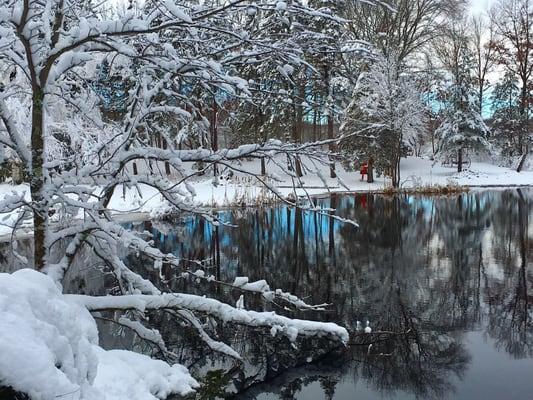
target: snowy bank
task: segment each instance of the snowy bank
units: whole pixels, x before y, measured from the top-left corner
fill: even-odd
[[[193,191],[193,197],[188,201],[195,206],[218,207],[237,205],[252,205],[270,203],[289,196],[321,195],[331,192],[361,192],[382,191],[390,187],[390,179],[378,176],[372,184],[362,181],[358,171],[347,171],[338,163],[336,167],[338,178],[329,178],[329,165],[319,165],[320,175],[309,172],[299,180],[295,179],[279,166],[284,164],[281,158],[275,163],[271,162],[267,166],[269,178],[262,178],[275,192],[270,190],[250,174],[260,174],[260,160],[234,162],[239,170],[230,177],[224,174],[214,180],[211,176],[194,177],[188,182]],[[518,173],[513,169],[474,161],[468,169],[458,174],[455,168],[444,166],[437,162],[417,157],[408,157],[401,160],[401,175],[400,184],[402,188],[410,188],[455,185],[471,187],[479,187],[526,186],[533,185],[533,171],[525,171]],[[117,188],[108,208],[118,217],[128,214],[137,213],[143,217],[150,216],[156,218],[172,209],[155,188],[140,184],[137,187],[125,190],[121,187]],[[7,241],[19,217],[19,213],[15,211],[7,214],[0,214],[0,235]],[[0,202],[10,196],[25,194],[25,200],[29,200],[29,185],[18,185],[0,184]],[[31,225],[24,225],[26,232],[31,231]],[[307,162],[302,156],[302,163]]]
[[[164,399],[171,394],[187,395],[198,387],[198,383],[191,377],[186,368],[178,364],[171,366],[162,361],[153,360],[146,356],[131,352],[115,350],[107,351],[98,346],[98,333],[95,321],[85,307],[69,300],[47,276],[34,270],[24,269],[10,274],[0,273],[0,386],[10,386],[16,390],[27,394],[34,400],[50,400],[59,398],[73,400],[149,400]]]

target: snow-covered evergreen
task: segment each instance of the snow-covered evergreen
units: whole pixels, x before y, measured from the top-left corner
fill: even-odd
[[[447,90],[448,98],[443,120],[435,134],[440,139],[439,148],[441,156],[457,163],[458,172],[462,171],[468,151],[475,153],[490,150],[489,135],[489,130],[480,114],[477,95],[473,88],[470,65],[471,59],[465,44],[458,41],[456,56],[452,74],[452,80]]]
[[[417,137],[425,130],[425,108],[422,102],[422,97],[413,81],[414,77],[405,71],[398,62],[396,53],[392,52],[385,55],[381,54],[371,61],[367,71],[362,72],[358,80],[353,94],[353,98],[345,113],[346,115],[340,132],[346,137],[341,140],[341,149],[348,154],[349,159],[361,163],[370,161],[371,165],[380,173],[388,173],[392,178],[393,186],[398,187],[400,183],[400,158],[406,154],[406,150],[415,142]]]

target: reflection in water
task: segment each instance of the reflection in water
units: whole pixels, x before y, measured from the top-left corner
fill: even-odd
[[[335,321],[355,331],[357,322],[369,320],[374,330],[413,333],[408,337],[399,335],[380,343],[337,350],[328,355],[326,344],[319,341],[299,343],[301,356],[297,357],[285,341],[258,335],[244,329],[232,329],[221,324],[211,328],[247,357],[244,368],[233,368],[233,386],[238,390],[251,386],[240,398],[283,399],[380,398],[384,396],[399,398],[466,398],[479,357],[494,353],[493,363],[513,362],[505,369],[486,370],[472,396],[482,393],[484,398],[498,398],[496,392],[482,390],[495,370],[500,376],[517,364],[527,374],[533,376],[533,273],[529,226],[533,192],[509,190],[498,192],[473,192],[451,197],[382,196],[369,194],[337,195],[316,201],[322,206],[335,208],[339,216],[356,220],[360,227],[343,224],[325,216],[284,207],[223,211],[219,218],[229,225],[215,227],[198,218],[188,218],[178,223],[141,223],[136,229],[150,231],[158,248],[182,257],[184,266],[194,270],[198,259],[219,279],[231,281],[237,276],[248,276],[251,280],[266,279],[272,285],[302,296],[311,303],[331,302],[332,308],[323,313],[315,312],[291,316]],[[197,371],[235,367],[231,360],[209,358],[194,333],[177,324],[171,315],[154,315],[153,320],[182,356],[182,360]],[[222,292],[188,279],[163,266],[162,271],[154,271],[148,263],[134,254],[125,255],[126,262],[169,289],[199,293],[207,290],[233,305],[240,293]],[[90,280],[92,272],[78,273],[71,279],[70,290],[82,288],[88,293],[101,293],[107,282]],[[103,330],[102,342],[111,347],[133,347],[136,339],[116,334],[116,329]],[[501,385],[510,385],[515,393],[531,393],[530,380],[521,383],[516,369]],[[260,299],[246,298],[247,308],[264,308]]]

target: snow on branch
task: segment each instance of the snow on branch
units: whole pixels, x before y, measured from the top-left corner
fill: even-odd
[[[196,316],[192,312],[185,310],[169,310],[176,316],[184,320],[197,331],[201,339],[211,350],[225,355],[235,359],[241,361],[242,359],[241,355],[228,345],[220,341],[215,340],[210,337],[204,329],[202,325]]]
[[[349,335],[346,329],[335,324],[305,320],[293,319],[279,315],[274,312],[261,312],[238,309],[214,299],[189,294],[177,293],[166,293],[159,295],[137,295],[105,296],[65,295],[68,299],[86,307],[89,311],[124,310],[135,309],[140,311],[164,309],[179,309],[202,313],[218,318],[223,321],[253,327],[271,328],[274,334],[278,332],[286,336],[292,342],[296,340],[298,336],[309,337],[325,337],[339,341],[344,344],[348,343]]]

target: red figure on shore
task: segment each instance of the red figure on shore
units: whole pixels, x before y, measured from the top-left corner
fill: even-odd
[[[361,180],[364,181],[364,178],[366,174],[368,177],[368,165],[365,161],[365,163],[361,164],[360,171],[361,176]]]

